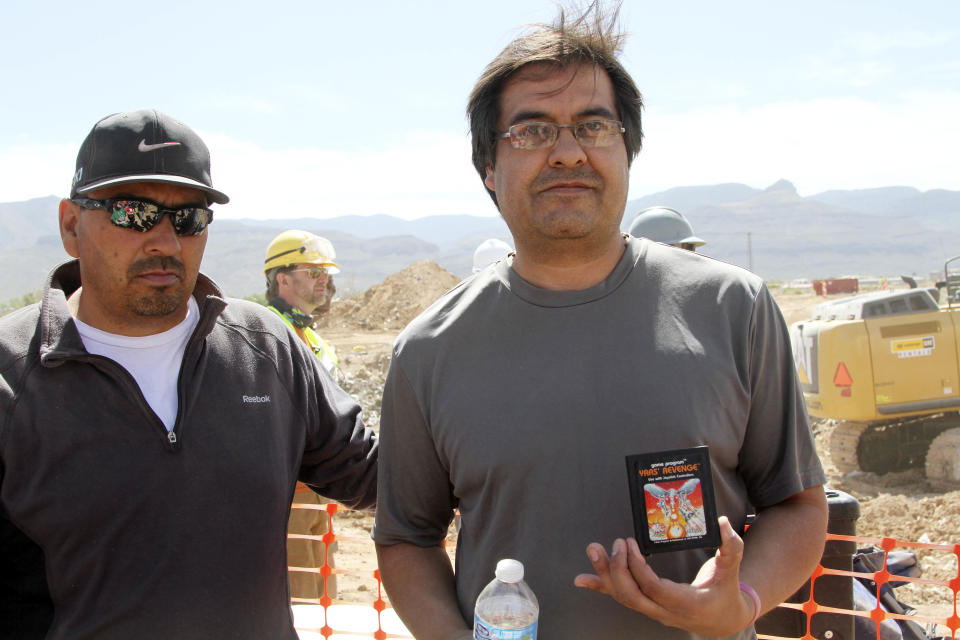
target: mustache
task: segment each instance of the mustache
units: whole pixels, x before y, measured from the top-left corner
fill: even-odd
[[[585,165],[571,169],[561,169],[550,167],[546,167],[537,177],[532,184],[533,190],[541,190],[549,188],[558,183],[569,182],[579,182],[591,187],[599,187],[603,183],[599,176],[591,167]]]
[[[134,262],[129,267],[127,272],[128,278],[133,278],[143,273],[158,270],[174,272],[180,279],[184,279],[185,275],[185,268],[183,262],[172,256],[151,256]]]

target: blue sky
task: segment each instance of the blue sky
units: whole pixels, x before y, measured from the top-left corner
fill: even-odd
[[[214,184],[233,198],[217,216],[262,218],[387,213],[407,218],[446,213],[496,215],[470,162],[464,106],[471,87],[485,65],[528,23],[552,20],[556,6],[549,0],[384,2],[274,1],[128,3],[3,0],[0,4],[0,62],[5,98],[0,104],[0,203],[66,193],[78,146],[96,119],[113,112],[153,106],[186,122],[203,136],[212,150]],[[762,189],[783,177],[793,181],[803,196],[826,190],[906,185],[923,189],[960,189],[960,2],[949,0],[775,3],[691,1],[676,3],[625,0],[620,20],[629,37],[622,59],[645,96],[645,147],[631,170],[631,198],[678,186],[738,182]]]

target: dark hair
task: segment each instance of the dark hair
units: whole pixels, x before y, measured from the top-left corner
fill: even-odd
[[[266,282],[266,299],[269,300],[278,296],[279,295],[277,278],[278,274],[282,273],[286,274],[291,272],[298,266],[295,264],[273,268],[266,272],[265,276]]]
[[[616,27],[620,7],[618,3],[612,11],[604,11],[599,0],[594,0],[577,16],[568,20],[566,13],[562,8],[556,21],[552,24],[534,25],[534,30],[515,39],[488,65],[474,86],[467,105],[467,114],[471,131],[473,164],[483,180],[486,176],[485,169],[495,163],[498,128],[497,124],[500,114],[500,93],[505,82],[520,69],[530,64],[545,63],[560,69],[581,64],[592,64],[605,71],[612,82],[616,109],[626,131],[623,135],[629,164],[640,151],[642,140],[641,112],[642,108],[642,97],[631,77],[617,59],[625,36]],[[497,204],[495,193],[488,188],[490,195]]]

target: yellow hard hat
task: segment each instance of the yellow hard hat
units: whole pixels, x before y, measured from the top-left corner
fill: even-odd
[[[335,251],[332,244],[327,239],[309,232],[300,230],[287,230],[275,237],[267,248],[264,269],[265,273],[276,267],[283,267],[298,264],[312,264],[326,267],[330,274],[339,273],[339,266],[335,261]]]

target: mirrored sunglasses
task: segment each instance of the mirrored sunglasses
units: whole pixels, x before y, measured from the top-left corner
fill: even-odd
[[[194,206],[175,208],[168,208],[147,200],[127,199],[108,199],[72,198],[70,201],[85,209],[104,210],[110,214],[110,222],[119,227],[143,232],[147,232],[160,222],[165,214],[170,215],[176,235],[184,236],[200,235],[213,220],[213,211],[209,208]]]
[[[561,129],[570,129],[574,137],[582,147],[605,147],[614,144],[626,130],[620,121],[602,119],[584,120],[571,125],[563,125],[551,122],[531,122],[515,124],[509,128],[507,132],[500,134],[500,138],[509,139],[512,147],[516,149],[533,150],[551,147],[556,144]]]

